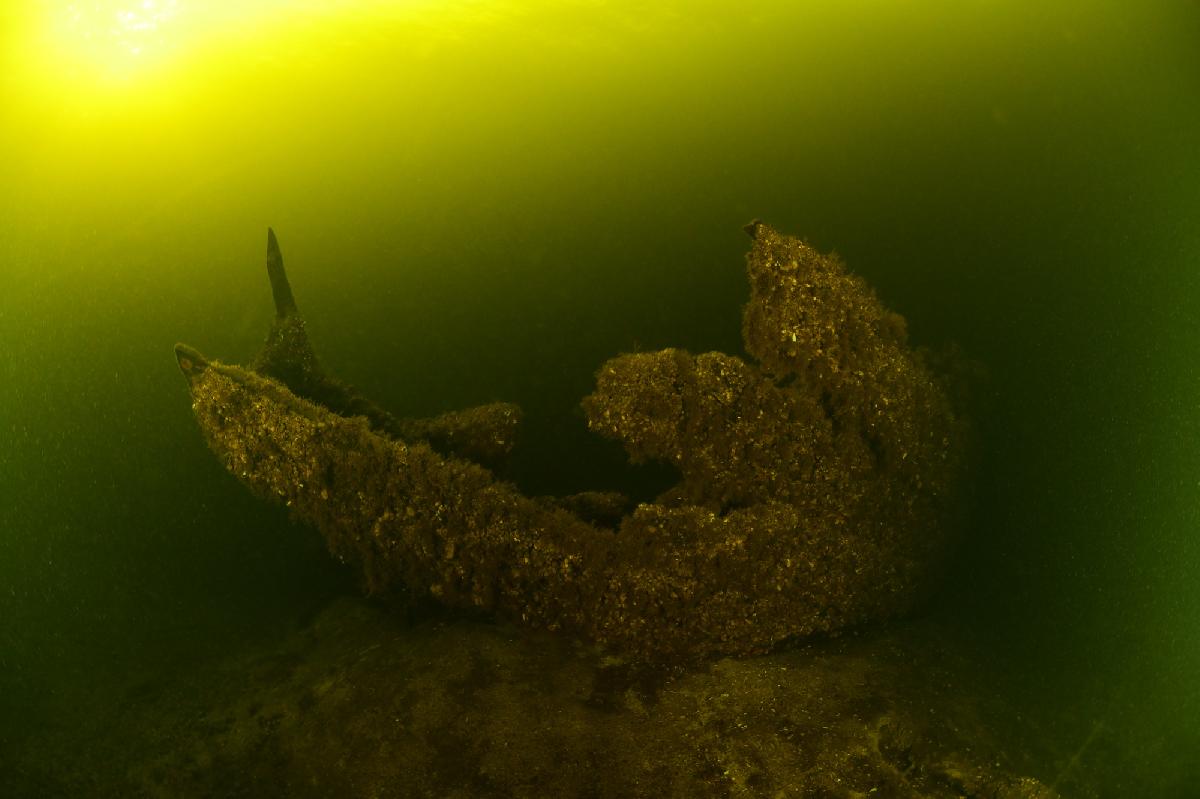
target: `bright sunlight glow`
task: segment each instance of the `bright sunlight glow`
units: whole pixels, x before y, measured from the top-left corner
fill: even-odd
[[[200,37],[213,32],[213,7],[230,3],[178,0],[91,0],[86,2],[47,5],[44,18],[35,22],[36,52],[29,53],[38,63],[38,71],[43,79],[51,83],[88,84],[94,87],[122,85],[163,68]]]
[[[220,54],[230,48],[270,50],[273,43],[298,29],[312,33],[327,27],[326,23],[408,12],[435,4],[428,0],[180,0],[87,0],[79,2],[45,2],[27,5],[9,65],[25,84],[38,84],[38,90],[68,95],[120,92],[154,83],[162,84],[185,69],[193,74],[201,59],[206,69],[221,63]]]
[[[142,0],[136,3],[72,3],[67,6],[62,21],[66,27],[65,33],[70,39],[83,44],[90,57],[102,59],[111,58],[113,54],[125,54],[135,57],[163,50],[169,42],[170,28],[176,23],[179,12],[178,0]]]

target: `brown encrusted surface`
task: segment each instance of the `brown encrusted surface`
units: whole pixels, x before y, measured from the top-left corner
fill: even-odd
[[[662,459],[679,467],[683,478],[674,495],[677,500],[721,509],[768,501],[840,509],[849,517],[866,501],[886,500],[895,512],[915,518],[950,496],[960,471],[965,425],[921,354],[906,347],[903,318],[887,311],[862,279],[849,274],[836,258],[819,254],[800,241],[760,225],[747,261],[752,293],[744,315],[743,333],[746,349],[760,364],[755,366],[721,352],[692,355],[676,349],[622,356],[606,363],[598,372],[596,392],[583,401],[591,429],[624,442],[633,460]]]
[[[752,509],[784,503],[804,522],[772,528],[791,542],[771,541],[762,555],[856,562],[853,580],[833,569],[814,577],[829,584],[829,610],[836,613],[840,591],[866,591],[888,596],[894,613],[906,605],[944,549],[957,498],[967,427],[922,354],[907,347],[904,320],[884,308],[868,285],[834,257],[819,254],[803,242],[755,222],[747,267],[752,292],[742,323],[745,346],[758,365],[721,353],[690,354],[676,349],[619,356],[598,370],[596,391],[582,402],[592,430],[623,442],[633,460],[660,459],[678,467],[682,480],[658,500],[667,506],[697,506],[735,517]]]
[[[494,402],[457,411],[451,411],[428,418],[414,418],[394,419],[387,432],[394,437],[409,442],[426,441],[438,452],[466,458],[488,464],[497,464],[510,454],[515,444],[523,413],[515,403]]]
[[[964,427],[923,360],[905,345],[902,319],[886,311],[861,279],[850,276],[839,262],[758,224],[748,262],[753,294],[745,315],[746,346],[762,367],[717,352],[696,356],[677,350],[622,356],[600,369],[597,391],[583,402],[593,429],[624,440],[634,458],[663,458],[679,467],[683,480],[656,503],[639,505],[614,531],[591,525],[561,507],[528,499],[478,465],[378,434],[366,419],[341,417],[250,371],[213,362],[189,372],[195,412],[210,445],[230,470],[263,497],[280,500],[321,530],[335,555],[360,564],[373,591],[401,583],[452,605],[487,609],[531,626],[574,631],[616,649],[648,657],[762,652],[783,639],[897,614],[912,606],[943,544]]]

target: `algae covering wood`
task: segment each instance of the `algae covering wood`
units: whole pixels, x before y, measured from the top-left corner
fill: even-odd
[[[679,349],[621,356],[600,367],[596,391],[582,402],[592,430],[623,441],[633,459],[663,459],[680,469],[681,482],[654,501],[628,510],[623,498],[592,492],[560,500],[527,498],[480,463],[508,453],[520,411],[504,404],[454,413],[432,420],[398,420],[323,373],[299,317],[273,233],[268,239],[268,269],[278,312],[266,345],[251,369],[221,364],[182,344],[175,348],[204,437],[228,470],[263,498],[287,504],[296,518],[319,529],[335,556],[361,567],[368,590],[382,592],[402,585],[452,606],[487,610],[525,625],[579,635],[617,651],[653,659],[764,652],[787,638],[893,616],[908,610],[928,587],[947,543],[968,426],[924,356],[907,347],[903,319],[884,308],[864,280],[849,273],[841,262],[757,222],[746,227],[754,242],[747,259],[751,290],[743,327],[746,348],[758,365],[719,352],[694,356]]]

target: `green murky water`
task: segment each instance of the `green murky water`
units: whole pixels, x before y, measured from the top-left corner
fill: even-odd
[[[1079,795],[1187,795],[1200,778],[1200,387],[1200,5],[1180,2],[754,3],[732,12],[719,3],[489,2],[202,10],[180,2],[121,21],[119,4],[75,18],[68,4],[0,17],[0,490],[0,746],[29,774],[28,740],[78,730],[80,746],[104,727],[129,685],[164,680],[285,630],[355,585],[312,534],[246,494],[202,445],[170,347],[181,339],[227,361],[246,361],[260,344],[272,313],[261,265],[265,226],[277,230],[312,337],[329,368],[393,411],[417,416],[502,398],[523,405],[527,424],[512,476],[532,494],[639,485],[661,475],[625,469],[619,450],[588,435],[576,406],[603,360],[622,351],[670,346],[738,352],[745,222],[755,216],[840,254],[907,320],[916,343],[955,341],[989,369],[971,528],[947,584],[926,613],[958,626],[1008,678],[997,687],[1066,753],[1097,728],[1102,731],[1080,761]],[[1049,783],[1063,764],[1061,756],[1036,775]]]

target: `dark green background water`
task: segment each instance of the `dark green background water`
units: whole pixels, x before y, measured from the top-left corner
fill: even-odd
[[[602,360],[624,350],[670,346],[738,352],[745,222],[755,216],[843,255],[908,322],[916,343],[958,342],[989,369],[972,527],[949,585],[929,612],[953,616],[978,634],[1034,702],[1056,695],[1060,714],[1125,730],[1141,764],[1168,774],[1182,795],[1200,776],[1200,264],[1200,6],[1193,2],[924,2],[748,5],[734,13],[717,4],[470,3],[432,17],[381,14],[244,37],[174,89],[164,81],[146,101],[95,102],[6,81],[0,156],[0,749],[34,729],[86,725],[110,688],[146,675],[165,674],[287,625],[328,596],[356,589],[312,534],[249,497],[203,446],[170,348],[179,339],[223,360],[244,361],[258,348],[272,313],[262,263],[266,225],[275,226],[312,338],[331,369],[395,412],[420,415],[501,398],[526,408],[526,435],[513,475],[533,493],[638,483],[615,449],[588,436],[575,406]]]

